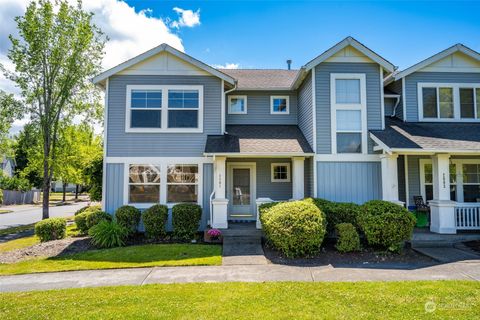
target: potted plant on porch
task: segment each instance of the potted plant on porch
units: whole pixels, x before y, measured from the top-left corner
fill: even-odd
[[[209,229],[204,232],[204,241],[210,243],[222,243],[222,235],[221,231],[215,228],[211,228],[213,229]]]

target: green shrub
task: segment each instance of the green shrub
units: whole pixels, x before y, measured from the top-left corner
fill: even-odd
[[[109,214],[103,211],[87,211],[86,224],[87,228],[89,229],[96,225],[100,222],[104,220],[111,221],[113,217]]]
[[[130,230],[119,224],[114,221],[102,220],[97,224],[92,227],[89,231],[89,235],[91,236],[91,240],[92,244],[98,247],[103,248],[109,248],[122,246],[125,244],[125,240],[128,235]]]
[[[0,206],[3,202],[3,192],[0,188]]]
[[[375,200],[365,203],[362,207],[362,213],[359,217],[359,224],[366,237],[368,244],[374,246],[379,246],[390,251],[397,252],[401,250],[403,246],[403,242],[410,239],[416,222],[415,216],[406,209],[398,205],[384,201]]]
[[[360,250],[360,240],[359,235],[354,225],[350,223],[341,223],[336,225],[336,230],[338,237],[337,242],[335,246],[338,251],[343,253],[347,252],[358,251]]]
[[[141,218],[141,211],[136,208],[132,206],[125,205],[120,207],[116,210],[115,215],[117,223],[129,230],[129,234],[132,234],[136,232],[139,223]]]
[[[147,237],[153,239],[160,239],[166,235],[166,225],[168,217],[168,207],[164,205],[157,204],[147,209],[143,213],[143,221],[145,228],[145,232]]]
[[[265,211],[260,217],[267,240],[277,249],[281,251],[286,257],[295,257],[312,255],[318,252],[323,241],[326,231],[326,223],[324,214],[319,209],[312,201],[308,200],[285,202],[277,205]]]
[[[86,234],[88,231],[87,221],[87,217],[89,213],[84,211],[82,213],[75,215],[74,220],[78,230],[79,230],[81,234]]]
[[[14,176],[12,177],[4,176],[1,171],[0,174],[0,189],[7,190],[28,191],[32,189],[32,184],[26,178]]]
[[[91,206],[87,206],[83,207],[76,211],[74,215],[76,216],[77,215],[88,210],[89,211],[101,211],[101,206],[99,205],[95,205]]]
[[[202,209],[199,205],[195,204],[186,204],[178,204],[173,206],[172,211],[172,216],[173,230],[174,236],[180,239],[189,240],[193,239],[198,230],[200,221],[202,214]]]
[[[327,231],[331,233],[335,230],[335,226],[340,223],[350,223],[357,227],[358,227],[357,219],[361,211],[360,206],[354,203],[347,203],[333,202],[323,199],[317,198],[312,199],[307,199],[311,201],[325,214],[327,222]]]
[[[40,240],[42,242],[54,240],[61,239],[65,238],[66,234],[66,219],[62,218],[49,218],[36,223],[35,226],[35,234]]]

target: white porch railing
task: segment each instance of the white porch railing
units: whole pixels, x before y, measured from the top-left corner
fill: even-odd
[[[455,218],[456,226],[457,230],[480,230],[480,203],[458,203],[455,209]]]

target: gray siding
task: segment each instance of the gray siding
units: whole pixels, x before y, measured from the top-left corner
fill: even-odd
[[[304,170],[304,176],[305,174],[304,183],[304,191],[305,197],[313,197],[313,185],[314,181],[313,176],[313,158],[307,158],[305,159]]]
[[[373,199],[381,199],[381,169],[380,162],[317,162],[317,189],[318,197],[334,201],[343,202],[354,202],[360,204]]]
[[[107,163],[106,166],[106,179],[104,187],[105,187],[105,199],[103,200],[105,203],[105,211],[111,214],[114,214],[115,210],[119,207],[123,205],[124,183],[124,165],[117,163]]]
[[[204,164],[203,167],[203,205],[202,218],[201,222],[200,229],[203,230],[207,227],[207,225],[210,215],[210,196],[213,191],[213,164]]]
[[[316,66],[315,84],[316,88],[316,100],[317,146],[317,153],[322,154],[327,154],[331,153],[331,121],[330,112],[331,108],[330,99],[330,73],[366,73],[367,105],[367,125],[369,130],[382,128],[381,105],[381,96],[380,92],[381,88],[380,79],[380,72],[378,64],[370,63],[322,63]]]
[[[180,76],[120,75],[109,78],[109,97],[107,135],[107,156],[147,156],[151,157],[166,156],[199,156],[203,155],[207,134],[221,134],[221,80],[211,76]],[[204,85],[204,122],[203,133],[125,133],[126,85],[153,85]]]
[[[467,73],[445,72],[417,72],[409,75],[405,78],[406,110],[407,121],[419,121],[418,108],[418,95],[417,84],[420,82],[452,83],[480,83],[480,73]]]
[[[406,202],[406,195],[405,174],[405,156],[402,155],[397,158],[397,168],[398,184],[399,200],[405,202]]]
[[[302,132],[312,148],[313,148],[313,126],[312,107],[313,103],[312,98],[312,72],[309,72],[307,76],[298,90],[298,125]]]
[[[396,102],[396,99],[394,98],[385,98],[384,100],[385,112],[385,116],[391,116]]]
[[[388,89],[392,91],[401,95],[399,104],[398,105],[395,114],[396,117],[403,120],[403,101],[402,99],[404,98],[402,92],[402,80],[400,80],[392,83],[387,86]],[[391,115],[391,113],[389,113],[385,112],[385,115]],[[396,99],[393,99],[393,100],[395,104]]]
[[[225,104],[226,112],[226,124],[238,125],[243,124],[251,124],[255,125],[259,124],[274,125],[282,124],[289,125],[297,125],[297,97],[295,92],[287,91],[234,91],[230,95],[247,95],[247,114],[228,114],[228,96]],[[270,102],[271,96],[283,96],[289,95],[289,114],[270,114]]]
[[[271,182],[271,163],[291,163],[291,159],[252,158],[243,158],[241,159],[231,158],[227,159],[227,163],[232,162],[256,162],[256,198],[267,197],[276,200],[288,200],[292,198],[292,182]],[[227,182],[230,178],[227,173]]]

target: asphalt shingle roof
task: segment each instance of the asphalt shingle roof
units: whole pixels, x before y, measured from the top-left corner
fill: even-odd
[[[404,122],[398,119],[386,117],[385,130],[375,130],[369,131],[391,149],[402,148],[432,150],[465,150],[480,151],[480,123],[451,123],[415,122]]]
[[[271,154],[298,153],[314,153],[298,126],[292,125],[228,125],[226,128],[227,134],[223,135],[208,135],[204,153],[254,153]]]
[[[255,90],[262,89],[280,89],[289,90],[291,87],[298,73],[298,70],[267,69],[220,69],[218,70],[230,76],[238,81],[237,86],[237,90],[244,90],[251,89]]]

